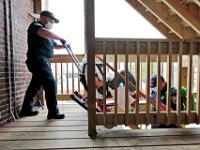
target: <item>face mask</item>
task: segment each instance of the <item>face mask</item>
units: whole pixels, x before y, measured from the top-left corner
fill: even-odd
[[[45,28],[49,30],[53,28],[53,23],[47,22],[49,23],[45,24]]]

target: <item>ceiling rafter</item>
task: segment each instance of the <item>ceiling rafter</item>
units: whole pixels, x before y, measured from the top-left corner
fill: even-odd
[[[169,8],[173,9],[174,12],[183,20],[194,30],[199,34],[200,34],[200,27],[199,18],[197,18],[193,15],[187,10],[187,5],[183,3],[179,3],[181,2],[177,0],[162,0],[162,2],[166,4]]]
[[[200,1],[198,0],[193,0],[194,4],[195,2],[200,8]]]
[[[164,22],[162,23],[166,26],[180,38],[183,39],[188,39],[195,38],[195,32],[190,28],[186,28],[181,25],[183,20],[176,15],[170,16],[169,13],[169,8],[164,4],[160,2],[155,2],[152,0],[138,0],[138,2],[139,2],[150,11],[153,15],[157,17],[159,21]]]
[[[156,28],[164,35],[168,38],[171,39],[179,39],[179,37],[175,34],[172,32],[173,33],[169,32],[172,31],[167,27],[161,22],[162,23],[159,23],[157,18],[153,15],[150,13],[146,12],[147,10],[144,6],[139,3],[138,0],[126,0],[126,2],[130,4],[134,9],[144,17]]]

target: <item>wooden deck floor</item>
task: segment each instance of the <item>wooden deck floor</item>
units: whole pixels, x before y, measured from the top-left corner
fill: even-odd
[[[60,105],[61,111],[65,112],[66,118],[63,120],[53,120],[47,121],[46,117],[47,113],[46,109],[44,110],[40,110],[39,116],[19,118],[16,122],[12,122],[0,128],[0,150],[17,149],[23,150],[32,149],[43,149],[47,150],[56,149],[56,150],[61,149],[88,149],[97,150],[101,149],[108,150],[163,150],[169,149],[170,150],[174,149],[179,150],[200,150],[200,129],[196,128],[178,129],[148,129],[144,130],[138,129],[131,130],[129,129],[125,129],[120,126],[109,130],[101,126],[97,126],[97,130],[100,136],[95,139],[89,139],[87,132],[87,112],[75,103],[69,103]]]

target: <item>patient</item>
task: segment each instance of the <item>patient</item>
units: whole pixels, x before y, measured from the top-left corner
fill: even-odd
[[[103,95],[103,87],[104,83],[103,78],[103,65],[100,61],[96,60],[95,61],[95,84],[98,92]],[[108,87],[113,90],[114,90],[115,86],[115,80],[114,76],[115,75],[111,76],[107,74],[106,76],[107,92],[107,97],[110,96],[111,96],[109,90],[108,92]],[[81,64],[82,68],[82,72],[85,76],[86,84],[87,86],[87,74],[86,76],[87,70],[87,56],[86,54]],[[135,85],[136,83],[135,78],[128,70],[128,78],[129,82],[130,82]],[[125,86],[125,81],[119,77],[117,77],[117,87],[121,86]],[[129,92],[133,92],[136,90],[133,87],[129,86]],[[121,70],[119,73],[123,76],[125,77],[125,70]],[[87,87],[86,88],[87,90]]]

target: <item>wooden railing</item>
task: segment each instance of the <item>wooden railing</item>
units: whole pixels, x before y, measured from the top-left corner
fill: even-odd
[[[125,94],[124,108],[119,108],[119,101],[117,94],[117,89],[114,90],[115,104],[113,107],[112,112],[106,112],[106,108],[102,113],[96,113],[96,125],[113,126],[125,124],[125,125],[152,124],[178,124],[199,123],[200,119],[200,44],[200,40],[178,40],[138,39],[102,39],[95,39],[95,54],[99,56],[103,59],[104,66],[103,71],[110,71],[110,68],[104,63],[108,63],[117,71],[118,69],[124,68],[126,72],[130,71],[136,76],[136,105],[134,111],[130,112],[130,103],[128,99],[128,83],[125,87]],[[58,91],[59,95],[66,95],[59,98],[67,99],[67,95],[76,90],[83,94],[84,94],[84,90],[77,77],[78,72],[72,64],[71,66],[71,60],[69,56],[58,56],[58,55],[53,58],[52,65],[55,70],[55,77],[57,82],[61,82],[61,85]],[[161,75],[165,77],[168,86],[166,110],[161,110],[159,106],[161,102],[158,100],[160,96],[159,92],[157,92],[156,111],[153,112],[150,108],[151,104],[145,102],[145,110],[139,109],[140,105],[140,97],[139,93],[144,90],[146,95],[145,100],[148,102],[150,99],[149,95],[151,91],[150,86],[149,86],[151,75],[156,74],[160,77]],[[176,110],[171,110],[170,94],[170,90],[173,85],[177,88],[177,106]],[[187,87],[187,102],[186,111],[181,110],[181,87],[183,86]],[[195,98],[196,103],[195,110],[191,110],[191,103],[193,94]],[[69,88],[69,78],[72,80],[70,85],[73,86]],[[129,78],[125,75],[126,84]],[[82,55],[81,56],[77,56],[81,61]],[[72,76],[67,76],[70,72]],[[62,81],[65,77],[66,82]],[[160,87],[158,86],[157,91],[159,91]],[[57,69],[59,65],[61,69]],[[63,68],[67,68],[65,72]],[[62,65],[66,63],[69,65]],[[75,83],[77,88],[75,90]],[[159,79],[157,85],[160,82]],[[105,101],[103,105],[106,105]],[[115,73],[116,78],[116,72]]]
[[[53,71],[56,82],[57,92],[57,99],[60,100],[71,100],[70,96],[68,95],[73,94],[74,91],[77,91],[82,94],[85,95],[85,91],[79,79],[79,72],[75,65],[74,64],[70,56],[68,55],[54,55],[54,57],[52,59],[52,71]],[[82,60],[84,55],[78,55],[76,56],[81,62]]]
[[[176,40],[172,41],[168,40],[154,40],[122,39],[96,39],[95,44],[95,50],[96,54],[102,54],[102,58],[107,61],[107,56],[112,54],[115,59],[113,67],[117,70],[118,55],[122,55],[125,59],[124,60],[124,67],[127,71],[130,62],[135,62],[136,89],[136,107],[134,112],[129,112],[129,101],[125,97],[125,108],[121,115],[118,111],[117,103],[115,103],[115,109],[113,113],[107,113],[105,109],[102,114],[97,113],[97,125],[116,125],[123,124],[127,125],[140,124],[180,124],[195,123],[199,123],[200,115],[200,87],[199,83],[200,77],[200,41],[186,41]],[[168,88],[167,93],[167,100],[166,111],[161,110],[159,106],[160,101],[158,100],[160,96],[159,92],[157,92],[156,109],[154,113],[149,108],[149,103],[146,103],[146,110],[144,111],[139,110],[139,94],[141,90],[141,77],[145,74],[145,79],[146,86],[144,90],[146,90],[146,101],[149,101],[149,97],[150,89],[149,82],[152,72],[151,68],[153,63],[156,63],[156,74],[158,75],[158,79],[162,74],[163,70],[161,70],[162,63],[166,63],[167,65],[165,72],[166,72],[166,76]],[[170,94],[170,90],[172,86],[172,80],[174,77],[174,70],[176,72],[176,76],[177,100],[177,110],[171,110]],[[187,88],[187,102],[186,111],[181,111],[181,87],[184,84]],[[195,111],[191,111],[192,88],[194,85],[193,79],[197,79],[195,84],[196,88],[196,107]],[[187,68],[187,72],[186,76],[182,76],[183,71],[182,70],[183,66]],[[146,64],[146,71],[142,71],[140,66],[144,63]],[[193,71],[195,67],[196,73],[194,77]],[[125,93],[128,93],[128,88],[126,88]],[[174,66],[175,62],[177,66],[175,70]],[[158,85],[157,91],[161,91]],[[187,82],[183,82],[184,79]],[[126,80],[128,79],[126,76]]]

